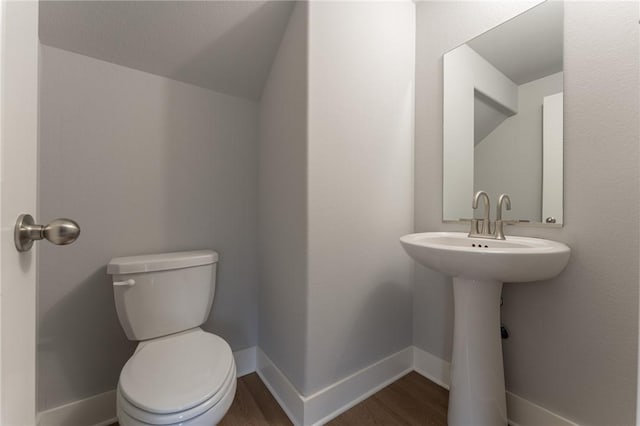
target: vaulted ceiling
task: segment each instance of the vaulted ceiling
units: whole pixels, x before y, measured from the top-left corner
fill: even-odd
[[[563,70],[563,23],[564,17],[562,1],[554,1],[550,0],[540,4],[487,32],[467,42],[469,46],[518,85],[520,85]]]
[[[67,50],[117,64],[207,88],[224,93],[253,100],[259,100],[290,16],[294,3],[290,1],[263,1],[40,1],[40,39],[43,44]]]

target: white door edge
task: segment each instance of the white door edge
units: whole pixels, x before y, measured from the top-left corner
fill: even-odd
[[[38,70],[39,43],[38,38],[38,2],[33,0],[23,1],[0,0],[0,205],[1,240],[0,245],[0,424],[4,426],[23,426],[36,425],[36,252],[18,253],[13,244],[13,224],[20,213],[37,214]]]

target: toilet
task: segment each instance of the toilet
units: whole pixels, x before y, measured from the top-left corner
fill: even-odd
[[[216,269],[218,254],[211,250],[181,252],[114,258],[108,264],[106,272],[112,276],[115,302],[118,317],[128,339],[140,342],[121,372],[117,390],[117,415],[120,426],[176,425],[187,426],[209,426],[217,424],[227,412],[234,398],[236,387],[236,367],[231,349],[223,339],[200,328],[209,315],[214,297]]]

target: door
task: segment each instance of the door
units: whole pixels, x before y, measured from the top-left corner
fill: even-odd
[[[36,344],[36,249],[20,254],[14,246],[13,230],[18,215],[22,213],[36,214],[37,186],[38,80],[38,1],[14,1],[0,0],[0,212],[1,230],[0,257],[0,424],[4,426],[27,426],[36,424]]]
[[[543,160],[542,183],[542,222],[564,224],[563,215],[563,104],[563,92],[543,97]]]

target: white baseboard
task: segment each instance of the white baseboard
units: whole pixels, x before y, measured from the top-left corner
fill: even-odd
[[[294,425],[302,425],[304,417],[304,404],[303,397],[300,395],[295,387],[287,378],[264,353],[259,347],[257,353],[257,373],[265,385],[285,412]]]
[[[435,383],[446,389],[449,389],[450,383],[450,363],[435,356],[430,353],[416,347],[412,347],[413,355],[413,369],[420,374]]]
[[[324,424],[404,375],[413,370],[444,388],[449,389],[450,379],[449,373],[450,363],[416,347],[409,347],[377,362],[309,396],[302,396],[285,376],[259,348],[252,347],[234,352],[238,378],[256,371],[269,390],[295,425],[319,425]],[[112,390],[95,396],[38,413],[38,426],[106,426],[116,421],[116,391]],[[511,426],[578,426],[577,424],[510,392],[507,392],[507,408]]]
[[[117,421],[116,414],[116,391],[113,390],[51,409],[38,413],[38,426],[102,426],[109,425]]]
[[[257,348],[258,347],[254,346],[249,348],[237,351],[233,353],[236,365],[236,377],[241,377],[248,374],[252,373],[256,371],[256,360]]]
[[[304,425],[322,425],[326,423],[401,377],[412,371],[412,353],[411,348],[406,348],[356,372],[330,386],[304,398],[305,404]]]
[[[102,426],[109,425],[117,421],[116,412],[116,391],[112,390],[107,392],[44,411],[38,414],[38,426]],[[236,365],[237,377],[240,377],[256,371],[256,346],[241,350],[233,353]]]
[[[507,404],[507,409],[510,425],[515,426],[578,426],[577,424],[527,400],[508,391],[506,392]]]
[[[322,425],[355,405],[412,370],[412,352],[410,347],[381,360],[309,396],[302,396],[285,376],[262,351],[258,349],[258,374],[295,425]]]
[[[565,418],[512,393],[508,391],[506,393],[509,422],[510,426],[579,426]],[[450,363],[423,350],[413,347],[414,361],[414,370],[428,379],[449,390],[450,380]]]

